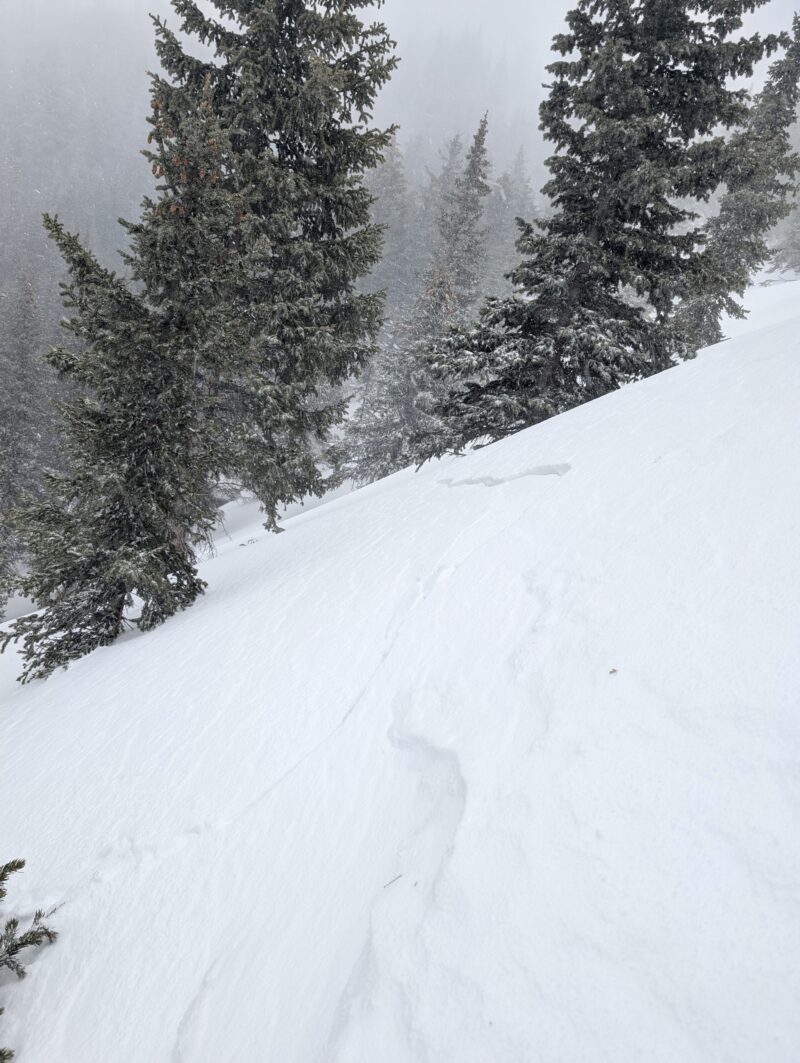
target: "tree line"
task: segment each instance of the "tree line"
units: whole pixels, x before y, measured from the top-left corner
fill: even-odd
[[[207,11],[191,0],[171,0],[177,23],[153,19],[161,71],[151,77],[147,158],[156,184],[135,220],[123,222],[123,271],[112,271],[56,216],[44,223],[68,270],[62,293],[67,338],[38,360],[34,281],[23,277],[9,305],[0,342],[0,368],[20,402],[0,410],[4,462],[0,486],[0,585],[33,598],[39,609],[9,624],[2,645],[22,641],[23,680],[41,677],[114,640],[129,625],[149,631],[203,594],[196,558],[216,522],[222,484],[253,492],[273,530],[284,504],[324,492],[344,476],[364,484],[405,466],[501,438],[628,383],[668,368],[721,338],[722,315],[743,313],[737,299],[770,253],[767,235],[790,210],[798,164],[790,136],[798,105],[800,21],[783,35],[741,35],[744,14],[767,1],[578,0],[555,47],[540,124],[553,152],[541,198],[535,198],[521,158],[506,174],[492,173],[484,117],[469,141],[446,144],[438,171],[411,179],[394,129],[375,127],[371,110],[398,61],[387,27],[364,16],[375,0],[215,0]],[[764,88],[755,98],[738,86],[763,58],[775,55]],[[47,408],[54,390],[59,394],[56,417]]]

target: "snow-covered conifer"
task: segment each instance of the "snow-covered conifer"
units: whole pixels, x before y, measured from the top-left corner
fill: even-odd
[[[50,913],[38,910],[34,915],[27,929],[20,931],[19,921],[15,916],[7,919],[0,934],[0,970],[6,968],[20,979],[25,978],[26,970],[20,954],[26,949],[38,947],[56,941],[57,933],[44,922]],[[25,860],[13,860],[0,867],[0,902],[4,900],[7,894],[7,882],[11,874],[24,870]],[[0,1047],[0,1063],[7,1063],[14,1058],[15,1053],[9,1049]],[[0,1017],[5,1009],[0,1007]]]
[[[189,0],[172,0],[184,32],[216,50],[216,60],[196,59],[164,22],[156,18],[157,48],[165,75],[153,78],[150,161],[160,187],[136,224],[127,223],[129,284],[108,270],[54,218],[46,222],[70,273],[64,296],[80,351],[55,350],[52,364],[79,389],[65,409],[70,473],[49,478],[47,498],[25,504],[16,522],[31,565],[18,587],[44,606],[41,612],[16,620],[2,642],[23,640],[24,680],[45,675],[115,638],[129,622],[147,630],[193,602],[203,589],[194,556],[214,523],[213,483],[220,476],[235,477],[261,500],[269,526],[275,526],[279,504],[325,489],[316,454],[328,430],[343,414],[343,404],[330,391],[367,361],[380,320],[383,298],[355,290],[381,253],[381,229],[371,224],[364,172],[377,164],[391,134],[370,126],[370,107],[393,67],[392,44],[382,24],[364,25],[355,0],[320,4],[291,0],[218,2],[216,19]]]
[[[11,585],[19,551],[11,525],[11,514],[24,495],[40,493],[44,469],[52,463],[54,443],[54,415],[49,397],[53,389],[53,376],[43,357],[44,339],[37,298],[32,278],[25,272],[19,275],[14,286],[0,295],[0,615]]]
[[[486,214],[488,243],[485,294],[489,296],[507,294],[511,287],[507,277],[516,260],[516,246],[520,233],[520,220],[532,220],[536,213],[535,197],[527,170],[523,150],[520,149],[511,168],[502,173],[493,187],[488,201]]]
[[[440,412],[462,445],[481,438],[499,438],[670,364],[678,354],[666,325],[677,299],[702,293],[705,280],[701,236],[690,201],[707,199],[736,169],[735,153],[716,131],[741,125],[747,114],[747,93],[731,87],[731,79],[752,73],[755,62],[777,45],[777,38],[738,37],[744,14],[765,1],[736,0],[723,6],[710,0],[639,4],[629,0],[581,0],[567,16],[568,31],[556,37],[553,48],[563,56],[548,68],[554,79],[541,109],[542,128],[557,152],[548,162],[551,176],[543,191],[553,205],[552,217],[523,229],[518,246],[523,261],[512,271],[513,295],[487,301],[476,326],[451,342],[435,366],[438,374],[454,382]]]
[[[152,166],[160,182],[158,199],[145,201],[141,223],[126,226],[132,236],[127,260],[132,284],[106,269],[57,218],[44,221],[70,272],[62,291],[74,348],[54,348],[48,358],[61,375],[76,386],[74,396],[63,405],[68,471],[46,477],[46,497],[23,502],[14,520],[30,569],[19,580],[19,590],[39,603],[41,610],[15,620],[2,642],[23,640],[24,680],[48,676],[54,669],[113,641],[129,623],[146,631],[193,602],[205,586],[196,573],[195,550],[206,539],[217,515],[209,489],[218,470],[217,437],[207,429],[220,403],[207,383],[216,379],[241,338],[234,312],[219,297],[242,271],[231,244],[242,201],[223,186],[228,151],[212,106],[210,82],[193,115],[173,115],[166,83],[154,77]]]
[[[442,171],[433,185],[441,190],[437,222],[438,240],[422,291],[407,321],[392,330],[370,373],[357,410],[346,434],[344,469],[359,483],[371,482],[409,465],[420,462],[435,447],[444,427],[435,412],[436,403],[443,398],[443,384],[430,373],[430,354],[449,329],[467,321],[479,298],[486,267],[485,201],[489,193],[489,162],[486,144],[489,123],[485,117],[480,123],[459,171],[453,167],[461,152],[459,139],[451,141],[445,154]]]
[[[280,504],[326,490],[317,454],[328,433],[344,416],[345,405],[335,389],[364,367],[371,357],[382,316],[383,296],[363,291],[360,283],[380,259],[383,232],[370,218],[371,197],[363,175],[379,164],[393,132],[372,126],[371,111],[378,91],[394,70],[393,45],[383,24],[363,22],[363,10],[375,1],[215,0],[203,11],[193,0],[172,0],[184,34],[214,49],[214,60],[194,58],[177,35],[159,21],[158,55],[184,101],[175,105],[190,109],[206,77],[214,83],[214,109],[231,142],[228,172],[222,182],[243,197],[243,216],[237,230],[238,249],[250,260],[247,273],[224,297],[250,329],[239,363],[219,381],[225,411],[219,422],[227,431],[227,474],[255,493],[264,508],[267,525],[274,528]]]
[[[384,291],[386,296],[384,323],[389,329],[405,316],[413,302],[415,289],[417,285],[416,238],[411,197],[406,178],[403,152],[394,135],[384,151],[383,161],[370,175],[367,184],[373,199],[372,217],[374,222],[382,226],[384,233],[383,253],[364,285],[365,290]]]
[[[487,148],[488,118],[484,117],[480,122],[467,153],[463,169],[451,186],[445,188],[439,223],[440,242],[439,251],[440,266],[450,277],[457,314],[468,312],[481,297],[485,268],[487,237],[485,221],[486,201],[490,191],[489,179],[490,165]]]
[[[743,127],[732,136],[729,145],[734,161],[727,175],[727,189],[721,200],[718,214],[710,219],[705,229],[707,243],[702,258],[705,264],[704,291],[699,297],[687,299],[676,312],[674,326],[690,352],[724,339],[721,323],[723,314],[742,319],[747,313],[736,299],[742,297],[755,272],[771,259],[771,252],[766,238],[774,226],[791,211],[796,174],[800,168],[800,156],[791,145],[790,128],[796,120],[800,88],[800,16],[794,16],[791,40],[784,55],[771,65],[765,86],[755,99]]]

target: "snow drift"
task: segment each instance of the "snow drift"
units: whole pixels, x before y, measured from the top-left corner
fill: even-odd
[[[2,855],[26,857],[29,869],[13,881],[7,904],[21,912],[56,903],[59,942],[37,957],[25,982],[0,988],[2,1042],[17,1048],[20,1063],[218,1063],[439,1063],[796,1061],[800,1050],[800,663],[799,447],[800,329],[794,318],[744,334],[689,363],[472,455],[409,471],[287,521],[284,536],[267,536],[250,510],[236,511],[237,532],[204,567],[209,593],[197,606],[150,635],[129,637],[42,684],[18,689],[14,656],[2,659]]]

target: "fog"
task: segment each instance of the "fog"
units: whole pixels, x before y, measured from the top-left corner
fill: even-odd
[[[149,11],[170,14],[167,0],[0,0],[0,120],[3,124],[0,215],[4,235],[0,252],[0,281],[20,265],[19,258],[45,260],[47,256],[38,221],[42,210],[61,212],[68,224],[81,230],[103,254],[119,237],[113,221],[120,214],[133,214],[150,177],[139,152],[145,139],[148,85],[144,70],[155,67]],[[376,117],[382,124],[398,123],[410,166],[431,166],[443,141],[458,132],[468,137],[484,112],[489,112],[493,161],[500,168],[523,146],[536,184],[541,183],[546,148],[538,132],[537,108],[542,97],[551,38],[561,28],[571,0],[390,0],[380,13],[397,42],[400,67],[379,101]],[[789,27],[793,0],[773,0],[750,20],[764,32]]]
[[[516,0],[442,0],[430,5],[421,0],[390,0],[383,14],[397,42],[401,66],[382,96],[380,114],[398,122],[407,143],[421,137],[426,144],[440,143],[448,135],[471,132],[484,112],[488,110],[494,159],[502,164],[523,145],[532,163],[541,155],[537,110],[542,97],[551,39],[563,26],[564,14],[571,5],[565,0],[547,0],[539,4]]]
[[[523,145],[536,177],[542,177],[541,165],[545,152],[538,130],[538,107],[544,94],[552,37],[564,28],[564,15],[575,4],[570,0],[388,0],[382,14],[398,43],[400,67],[382,97],[379,113],[384,120],[399,122],[406,143],[418,138],[436,143],[455,132],[465,133],[474,128],[484,110],[489,112],[494,157],[502,164]],[[774,0],[747,21],[764,34],[789,28],[796,0]]]

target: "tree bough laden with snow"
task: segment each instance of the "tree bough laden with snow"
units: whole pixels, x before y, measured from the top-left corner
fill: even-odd
[[[458,138],[450,143],[438,184],[441,196],[437,221],[438,241],[422,292],[407,322],[395,328],[374,366],[357,411],[347,431],[345,470],[359,483],[368,483],[422,460],[437,446],[445,429],[434,409],[443,396],[443,384],[432,375],[429,364],[432,351],[441,343],[448,330],[466,322],[478,301],[486,269],[485,203],[489,193],[488,119],[482,118],[461,168],[455,170],[461,146]]]
[[[227,235],[239,209],[237,198],[221,185],[225,165],[224,136],[214,116],[208,95],[177,129],[157,118],[154,125],[157,149],[151,156],[160,183],[158,200],[145,200],[141,223],[127,226],[132,241],[126,259],[134,283],[128,283],[109,271],[55,218],[44,221],[70,272],[62,294],[71,316],[65,325],[77,340],[76,350],[54,349],[48,358],[63,377],[77,385],[75,396],[64,405],[68,473],[48,476],[46,498],[24,502],[13,521],[30,563],[30,571],[19,580],[19,589],[42,608],[15,621],[3,637],[3,647],[22,639],[23,681],[40,677],[114,640],[130,624],[147,631],[194,601],[205,587],[196,570],[196,549],[210,534],[216,514],[210,491],[219,463],[216,440],[206,425],[214,423],[214,398],[204,384],[218,375],[240,335],[232,310],[221,301],[220,285],[233,281],[240,271],[239,259],[226,249]],[[165,86],[155,78],[152,91],[161,116]]]
[[[747,118],[747,93],[729,88],[730,79],[751,75],[755,63],[777,46],[778,38],[734,37],[744,14],[766,0],[694,3],[689,0],[581,0],[567,17],[568,31],[555,39],[554,47],[563,57],[548,68],[555,79],[541,108],[542,129],[557,151],[548,162],[551,176],[543,190],[555,207],[552,218],[523,228],[518,245],[523,261],[511,272],[514,294],[486,302],[476,326],[453,338],[434,364],[435,372],[453,382],[440,411],[461,447],[474,440],[499,438],[608,391],[625,382],[664,369],[684,352],[665,327],[677,300],[697,296],[716,284],[702,255],[702,234],[689,202],[705,200],[736,171],[735,149],[714,131],[741,125]]]
[[[55,218],[46,223],[71,272],[64,299],[73,316],[67,326],[81,341],[82,353],[55,351],[50,360],[63,375],[80,386],[80,394],[65,407],[70,474],[50,478],[46,500],[23,506],[15,522],[30,558],[30,572],[19,585],[43,610],[14,622],[1,644],[23,640],[24,680],[49,675],[54,669],[114,641],[128,623],[146,631],[195,601],[205,586],[196,573],[195,554],[214,524],[213,485],[218,476],[234,476],[257,494],[273,527],[280,503],[325,490],[316,451],[343,410],[324,393],[365,363],[380,319],[382,299],[355,292],[355,282],[375,263],[381,248],[381,230],[369,224],[370,197],[361,177],[378,162],[391,134],[368,127],[370,106],[394,65],[391,42],[382,25],[364,27],[351,0],[266,0],[217,4],[225,22],[205,17],[190,0],[173,0],[184,30],[217,50],[217,62],[205,63],[190,57],[164,23],[156,20],[158,53],[167,76],[153,78],[150,161],[159,183],[157,200],[146,200],[140,222],[125,224],[131,243],[125,258],[133,284],[106,270]]]
[[[698,298],[687,300],[676,312],[673,327],[691,353],[724,339],[721,323],[722,315],[742,319],[747,313],[736,300],[743,296],[755,272],[772,258],[767,239],[770,230],[791,212],[795,180],[800,164],[800,156],[792,148],[789,129],[796,122],[800,88],[800,15],[793,18],[792,37],[785,54],[771,66],[765,86],[755,99],[744,126],[729,141],[736,162],[727,176],[727,190],[721,201],[719,213],[706,225],[706,247],[703,255],[708,279],[706,292]]]
[[[159,22],[159,55],[188,107],[206,77],[213,79],[215,108],[231,140],[230,186],[244,197],[243,217],[237,231],[238,245],[249,261],[247,276],[226,296],[250,327],[245,358],[220,383],[226,397],[227,471],[255,493],[265,510],[268,525],[274,527],[279,505],[326,489],[317,456],[330,430],[344,417],[345,403],[329,396],[371,358],[382,316],[383,296],[358,291],[358,284],[381,259],[382,229],[370,221],[371,196],[363,175],[379,164],[393,132],[372,127],[371,112],[377,93],[394,69],[393,45],[383,24],[365,25],[359,12],[380,4],[350,0],[214,0],[217,17],[203,13],[192,0],[173,0],[183,31],[216,50],[214,62],[202,62],[187,55],[176,35]]]
[[[31,276],[24,271],[9,291],[0,293],[0,456],[0,617],[15,580],[20,550],[10,522],[11,513],[25,495],[40,493],[43,470],[52,463],[54,448],[54,416],[50,400],[54,378],[42,356],[44,341],[38,301]]]
[[[6,968],[20,979],[25,977],[26,971],[20,955],[26,949],[39,947],[56,940],[58,934],[43,921],[51,914],[37,909],[27,929],[20,931],[19,920],[14,917],[7,919],[0,935],[0,970]],[[6,883],[11,874],[24,870],[25,860],[13,860],[0,867],[0,902],[4,900],[7,894]],[[15,1053],[11,1050],[0,1047],[0,1063],[7,1063],[14,1058]],[[5,1010],[0,1007],[0,1017]]]
[[[406,176],[403,152],[394,136],[384,152],[384,161],[369,177],[368,187],[373,200],[372,213],[373,221],[382,227],[384,234],[383,254],[364,284],[365,290],[384,292],[386,298],[384,328],[390,329],[403,320],[414,300],[414,291],[417,283],[416,268],[419,250],[415,242],[421,238],[412,225],[412,204]]]
[[[491,296],[507,295],[512,289],[507,276],[516,260],[516,244],[520,234],[519,221],[523,219],[533,219],[537,212],[536,202],[526,165],[524,151],[520,149],[510,170],[502,173],[493,188],[487,205],[488,261],[486,281],[486,295]]]

